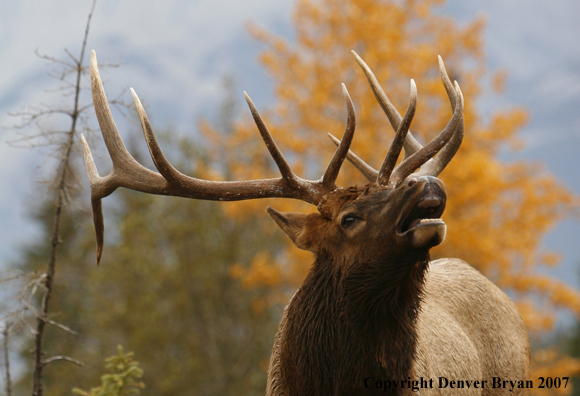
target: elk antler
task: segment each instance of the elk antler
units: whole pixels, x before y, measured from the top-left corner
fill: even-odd
[[[151,156],[159,173],[149,170],[137,162],[127,150],[119,134],[110,110],[99,73],[95,51],[92,51],[90,64],[91,84],[94,106],[107,148],[113,163],[113,170],[106,176],[100,178],[87,141],[82,137],[87,171],[91,187],[91,196],[97,243],[97,265],[102,255],[104,228],[101,199],[109,195],[119,186],[146,193],[208,200],[233,201],[272,197],[294,198],[317,205],[325,195],[337,188],[336,181],[341,166],[347,154],[354,135],[356,121],[353,103],[343,83],[342,88],[348,114],[346,128],[342,139],[321,179],[313,181],[303,179],[295,175],[276,144],[257,110],[248,95],[244,92],[245,97],[260,133],[281,174],[279,178],[244,181],[209,181],[186,176],[174,168],[164,156],[158,144],[145,111],[135,92],[131,90]]]
[[[354,56],[357,62],[364,72],[376,98],[381,107],[388,118],[392,126],[395,131],[399,128],[402,118],[397,110],[392,104],[383,90],[374,74],[368,66],[353,49],[351,52]],[[410,131],[404,141],[405,157],[410,155],[417,151],[422,147],[416,140]]]
[[[451,160],[457,151],[462,141],[464,132],[463,117],[463,97],[457,81],[454,88],[447,74],[442,58],[438,56],[440,74],[451,104],[453,112],[453,117],[441,133],[424,147],[414,139],[410,131],[407,133],[409,125],[404,125],[407,119],[407,115],[411,109],[411,103],[404,118],[401,117],[380,86],[370,67],[352,50],[357,61],[366,75],[375,96],[396,131],[395,137],[392,145],[380,171],[374,169],[349,150],[347,158],[369,181],[379,184],[394,187],[417,169],[416,176],[427,175],[437,176]],[[391,174],[391,171],[403,145],[405,149],[405,158]],[[411,101],[416,102],[416,88],[412,82],[411,93]],[[332,141],[338,145],[341,141],[329,134]],[[408,120],[409,124],[412,116]]]
[[[411,90],[410,101],[406,113],[396,130],[395,136],[376,179],[376,183],[380,185],[387,185],[405,140],[408,135],[410,126],[416,110],[417,100],[417,89],[413,79],[411,79]]]

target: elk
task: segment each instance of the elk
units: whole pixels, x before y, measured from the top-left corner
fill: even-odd
[[[411,381],[421,378],[432,382],[421,389],[421,394],[445,394],[494,395],[508,393],[509,389],[492,387],[492,377],[513,381],[528,380],[530,375],[530,349],[526,329],[517,308],[503,292],[471,266],[459,259],[430,260],[429,249],[443,243],[447,226],[442,219],[447,197],[444,184],[437,177],[457,152],[463,138],[463,97],[457,82],[452,84],[439,57],[440,74],[454,114],[447,125],[431,142],[423,146],[408,132],[417,105],[417,90],[412,79],[409,105],[403,117],[394,108],[370,69],[357,54],[352,52],[366,76],[377,99],[395,131],[394,139],[379,170],[375,170],[349,150],[356,124],[354,106],[343,83],[342,88],[347,110],[346,128],[341,140],[330,137],[338,147],[320,180],[306,180],[295,175],[274,141],[251,99],[244,93],[257,127],[281,174],[278,178],[244,181],[208,181],[186,176],[174,168],[162,153],[140,100],[131,89],[149,150],[158,173],[143,167],[127,151],[114,123],[98,71],[94,50],[91,59],[91,84],[95,110],[113,165],[111,173],[103,178],[99,176],[88,145],[82,137],[89,180],[97,242],[97,264],[102,255],[104,230],[101,200],[120,186],[147,193],[207,200],[232,201],[271,197],[294,198],[317,206],[317,213],[280,213],[269,206],[266,211],[298,248],[313,252],[315,260],[306,278],[285,309],[274,343],[269,368],[266,394],[270,396],[347,395],[382,394],[388,383],[393,395],[412,394]],[[339,169],[346,158],[370,181],[367,185],[343,188],[336,185]],[[450,386],[440,388],[439,376],[454,381],[471,381],[471,386],[457,390]],[[405,158],[396,166],[400,153],[404,148]]]

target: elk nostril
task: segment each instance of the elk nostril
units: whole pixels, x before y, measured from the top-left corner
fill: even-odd
[[[441,205],[441,199],[438,197],[434,197],[430,196],[423,199],[417,204],[417,207],[424,208],[436,208]]]
[[[408,186],[410,187],[417,183],[417,178],[413,178],[408,181]]]

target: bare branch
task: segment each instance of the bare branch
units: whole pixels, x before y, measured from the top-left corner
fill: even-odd
[[[12,396],[12,385],[10,373],[9,352],[9,341],[10,329],[13,323],[9,321],[5,323],[5,327],[2,333],[3,334],[4,354],[5,378],[5,390],[7,396]]]
[[[24,121],[20,124],[9,127],[9,129],[20,130],[25,128],[29,126],[33,123],[41,118],[48,116],[55,115],[64,115],[72,117],[72,114],[70,110],[63,109],[49,108],[45,110],[40,110],[36,108],[29,109],[25,109],[15,112],[9,112],[9,115],[21,117]]]
[[[41,286],[41,282],[48,276],[46,275],[48,274],[44,273],[35,281],[31,291],[30,294],[28,301],[31,301],[35,294],[39,286]]]
[[[82,67],[82,65],[78,59],[66,48],[64,50],[67,55],[74,61],[77,66],[78,67]]]
[[[0,282],[9,282],[13,280],[21,279],[28,275],[24,272],[19,270],[6,270],[8,271],[4,271],[0,272],[0,274],[8,273],[12,272],[16,272],[16,274],[14,275],[10,275],[3,277],[5,275],[0,276]]]
[[[44,366],[56,361],[63,360],[73,363],[81,367],[85,364],[78,360],[68,356],[62,355],[57,355],[52,357],[51,357],[42,361],[42,365]]]
[[[42,54],[37,50],[39,49],[35,49],[34,54],[38,57],[51,63],[58,64],[60,64],[68,68],[75,68],[75,65],[67,62],[55,57],[44,54]]]
[[[52,325],[60,328],[74,335],[78,335],[78,332],[75,331],[68,327],[63,324],[57,322],[50,319],[46,319],[46,322]]]
[[[43,320],[41,315],[31,303],[25,299],[21,299],[20,301],[28,311],[32,313],[33,316],[40,320]],[[37,333],[35,330],[35,334]]]

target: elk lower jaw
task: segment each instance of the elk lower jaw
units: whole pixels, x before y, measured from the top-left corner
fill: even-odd
[[[316,262],[304,283],[294,297],[288,309],[280,346],[281,377],[289,395],[333,395],[374,394],[364,387],[364,379],[370,376],[377,378],[406,378],[412,375],[417,338],[415,325],[422,296],[424,274],[428,264],[428,250],[424,256],[398,262],[377,262],[362,266],[358,273],[345,274]],[[397,267],[408,267],[404,273],[393,274]]]
[[[409,248],[414,249],[427,249],[439,245],[444,241],[446,234],[446,223],[440,218],[417,218],[410,221],[405,221],[401,227],[396,232],[397,236],[404,239]]]
[[[407,239],[410,247],[414,249],[421,248],[429,248],[438,245],[443,242],[446,234],[446,225],[441,218],[446,206],[446,195],[443,187],[435,182],[430,182],[423,187],[419,195],[412,201],[407,204],[403,210],[402,220],[400,220],[396,233],[400,237]]]
[[[412,248],[428,248],[436,246],[440,244],[444,241],[446,234],[446,225],[443,220],[439,219],[421,219],[420,222],[403,234],[407,237]]]

